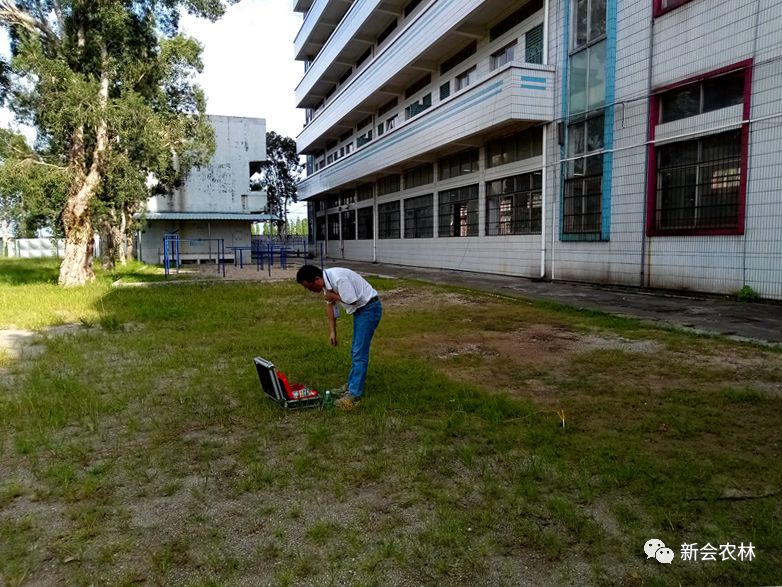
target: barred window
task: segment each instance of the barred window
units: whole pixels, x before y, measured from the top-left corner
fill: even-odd
[[[327,218],[328,228],[328,240],[340,240],[340,218],[338,213],[334,214],[329,214]]]
[[[404,200],[405,227],[404,234],[405,238],[433,238],[433,194],[427,195],[411,198]]]
[[[515,234],[541,234],[542,171],[536,171],[531,173],[523,174],[487,182],[486,187],[486,232],[487,236]]]
[[[438,161],[438,176],[440,180],[447,179],[479,171],[479,150],[475,148],[465,150],[443,158]]]
[[[342,212],[342,236],[343,240],[355,240],[356,236],[356,217],[355,210],[351,210]]]
[[[455,92],[465,88],[475,81],[476,77],[476,67],[474,66],[457,76],[454,81]]]
[[[325,240],[326,234],[326,216],[322,216],[317,218],[316,223],[316,240]]]
[[[737,129],[727,132],[692,140],[657,147],[657,168],[656,227],[659,231],[689,229],[737,228],[738,219],[741,172],[741,130]]]
[[[425,163],[404,173],[404,185],[405,189],[409,189],[420,186],[432,183],[433,181],[433,165],[430,163]]]
[[[400,238],[400,201],[396,201],[378,205],[378,238],[383,239],[396,239]]]
[[[357,236],[359,240],[372,240],[374,232],[373,227],[373,207],[370,206],[357,209]]]
[[[438,236],[443,237],[462,237],[478,235],[478,185],[472,185],[438,192]]]
[[[581,120],[568,126],[568,160],[565,165],[564,219],[564,234],[591,235],[599,236],[601,231],[602,181],[603,170],[604,116],[602,115]]]

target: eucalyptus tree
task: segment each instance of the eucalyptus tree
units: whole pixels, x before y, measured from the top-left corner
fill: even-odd
[[[275,226],[276,224],[278,236],[287,237],[287,218],[288,208],[291,202],[297,202],[297,189],[296,185],[300,178],[302,168],[297,154],[295,141],[269,130],[266,135],[266,160],[261,170],[262,177],[259,183],[266,191],[268,212],[276,216]]]
[[[179,33],[180,9],[214,21],[223,14],[225,5],[219,0],[0,0],[0,23],[8,29],[11,41],[11,61],[0,66],[0,82],[6,81],[2,95],[19,121],[33,126],[38,135],[33,150],[22,159],[7,158],[3,165],[24,176],[24,169],[48,168],[50,178],[59,178],[66,197],[55,207],[67,245],[58,280],[62,286],[80,285],[94,278],[92,241],[95,230],[107,225],[115,227],[149,196],[149,185],[154,184],[157,190],[169,190],[192,166],[206,163],[214,150],[214,137],[205,115],[205,97],[193,78],[202,68],[200,43]],[[22,191],[23,196],[36,187],[29,183]],[[57,191],[40,194],[42,198],[55,197]]]

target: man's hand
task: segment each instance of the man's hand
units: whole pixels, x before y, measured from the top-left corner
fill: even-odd
[[[338,293],[331,290],[324,290],[324,297],[327,302],[332,303],[340,302],[341,298]]]
[[[331,334],[330,332],[330,344],[335,347],[338,345],[337,336],[336,332],[332,332]]]

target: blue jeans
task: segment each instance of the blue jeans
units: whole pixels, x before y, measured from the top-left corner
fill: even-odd
[[[348,394],[355,398],[362,396],[364,389],[367,374],[371,341],[382,315],[382,303],[378,300],[365,305],[353,313],[353,334],[351,355],[353,360],[348,380]]]

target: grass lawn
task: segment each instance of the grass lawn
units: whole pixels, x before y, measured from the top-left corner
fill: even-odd
[[[402,280],[370,279],[383,298],[384,316],[375,338],[365,401],[354,412],[320,411],[285,412],[262,396],[251,358],[268,357],[292,379],[326,390],[344,384],[349,367],[350,317],[339,318],[341,346],[330,348],[323,302],[294,283],[160,283],[160,271],[136,265],[81,289],[59,290],[53,260],[0,260],[0,329],[35,330],[22,350],[0,349],[0,584],[9,585],[633,585],[782,585],[782,352],[760,346],[654,328],[632,320]],[[651,538],[662,540],[676,555],[669,566],[647,558],[643,545]],[[698,547],[698,561],[682,560],[683,543]],[[150,286],[111,287],[117,277]],[[707,544],[716,548],[716,560],[701,560]],[[739,546],[753,545],[752,561]]]

